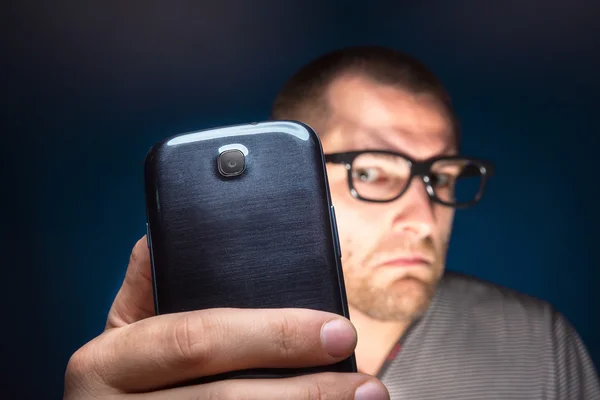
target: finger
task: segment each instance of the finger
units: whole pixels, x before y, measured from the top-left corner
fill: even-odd
[[[153,299],[151,267],[149,252],[146,239],[144,235],[135,245],[131,253],[127,270],[123,283],[111,307],[107,320],[106,329],[124,326],[132,323],[155,315]]]
[[[389,393],[383,384],[375,378],[361,374],[344,374],[324,373],[284,379],[260,380],[237,380],[223,381],[202,385],[184,387],[136,395],[133,399],[164,400],[168,399],[187,400],[203,399],[238,400],[296,400],[319,399],[354,400],[389,400]]]
[[[327,365],[345,359],[351,355],[356,345],[356,331],[349,321],[339,315],[312,310],[292,309],[251,310],[231,309],[215,309],[194,312],[160,315],[107,333],[96,346],[94,365],[101,366],[99,373],[108,385],[121,391],[132,392],[152,390],[199,378],[227,372],[255,368],[296,368]]]

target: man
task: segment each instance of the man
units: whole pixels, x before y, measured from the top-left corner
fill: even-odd
[[[328,163],[328,174],[338,221],[345,279],[353,328],[343,318],[310,310],[207,310],[177,315],[153,316],[149,258],[144,238],[135,246],[124,283],[112,307],[105,332],[77,351],[68,364],[65,384],[65,399],[109,398],[180,399],[198,398],[249,399],[306,399],[310,398],[361,399],[536,399],[600,399],[599,379],[585,348],[570,324],[546,303],[485,282],[443,271],[455,207],[477,203],[493,167],[488,163],[459,156],[459,130],[450,100],[439,81],[420,62],[393,50],[376,47],[356,47],[333,52],[309,64],[292,77],[274,103],[272,118],[300,120],[314,127],[321,136]],[[290,379],[223,382],[177,388],[168,388],[191,378],[248,367],[278,367],[325,364],[346,357],[355,348],[360,374],[312,375]]]

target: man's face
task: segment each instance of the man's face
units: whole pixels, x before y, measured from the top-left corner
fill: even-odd
[[[422,180],[415,178],[405,193],[396,201],[385,203],[371,203],[355,199],[348,190],[347,171],[343,165],[328,164],[329,182],[337,215],[344,273],[348,298],[351,308],[376,319],[389,321],[414,319],[425,311],[443,271],[454,213],[453,209],[431,202]],[[328,100],[331,110],[326,128],[322,132],[323,146],[326,153],[360,150],[391,150],[406,154],[417,160],[426,159],[436,155],[456,153],[451,123],[443,107],[430,95],[412,93],[376,83],[361,77],[343,77],[334,82],[328,92]]]

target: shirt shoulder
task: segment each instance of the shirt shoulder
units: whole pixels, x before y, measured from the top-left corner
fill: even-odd
[[[583,343],[568,321],[546,301],[473,277],[448,271],[441,280],[429,310],[407,333],[398,357],[392,363],[384,378],[395,398],[445,398],[480,399],[485,398],[528,399],[599,398],[600,390],[596,371]]]
[[[453,272],[447,272],[440,282],[437,292],[427,313],[416,327],[433,342],[444,344],[444,352],[454,353],[457,361],[465,356],[471,359],[482,357],[489,368],[501,365],[507,367],[514,363],[536,369],[541,365],[552,363],[551,355],[548,351],[554,344],[554,328],[557,318],[562,318],[548,302],[490,282],[470,276]]]
[[[555,318],[563,318],[550,303],[536,297],[471,276],[455,272],[447,272],[440,282],[438,294],[440,306],[451,305],[451,309],[458,314],[467,314],[474,323],[481,324],[498,322],[502,319],[504,327],[517,329],[522,333],[523,326],[537,326],[547,333],[551,332]],[[543,333],[536,330],[530,334]],[[507,325],[506,321],[516,323]]]

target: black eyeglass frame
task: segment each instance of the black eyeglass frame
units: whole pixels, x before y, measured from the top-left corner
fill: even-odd
[[[357,199],[363,201],[377,203],[385,203],[392,202],[400,198],[408,189],[411,183],[415,177],[419,177],[423,180],[428,194],[431,200],[448,207],[457,208],[468,208],[473,206],[480,201],[484,193],[488,178],[494,174],[495,168],[494,164],[490,161],[476,158],[453,155],[436,156],[422,161],[418,161],[405,154],[397,152],[385,150],[361,150],[357,151],[327,154],[326,153],[325,158],[326,163],[343,164],[348,172],[348,185],[352,196]],[[394,197],[386,200],[372,199],[362,197],[354,187],[353,178],[353,170],[352,166],[356,158],[363,154],[377,154],[401,157],[409,163],[410,171],[410,175],[404,188]],[[482,180],[477,194],[473,200],[468,202],[454,203],[446,202],[437,196],[431,182],[431,169],[434,163],[441,161],[454,161],[456,160],[465,161],[469,162],[478,168]]]

